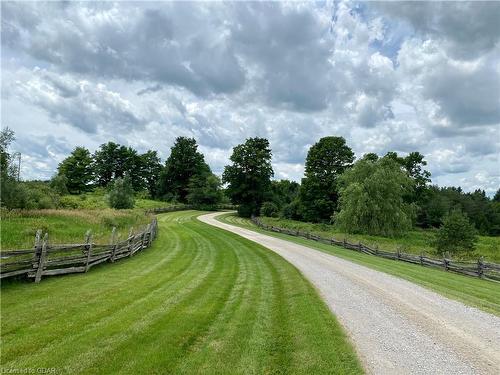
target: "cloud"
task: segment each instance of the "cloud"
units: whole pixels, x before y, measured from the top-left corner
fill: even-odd
[[[300,179],[307,151],[319,138],[329,135],[343,136],[359,156],[367,152],[382,154],[392,150],[402,153],[418,150],[427,156],[436,182],[472,186],[477,173],[489,180],[483,186],[492,186],[498,166],[493,158],[500,153],[500,47],[497,21],[500,5],[496,3],[361,3],[342,1],[338,2],[298,2],[174,3],[164,2],[2,3],[2,121],[19,135],[17,146],[26,156],[26,175],[47,177],[66,151],[60,147],[63,142],[68,149],[84,144],[92,151],[101,143],[111,140],[144,150],[157,148],[164,159],[176,137],[181,135],[195,137],[213,169],[221,173],[234,146],[251,136],[267,137],[271,143],[276,176]]]
[[[445,48],[454,58],[463,59],[474,59],[496,47],[500,39],[499,27],[500,9],[498,3],[487,1],[465,1],[461,2],[378,2],[370,5],[381,10],[385,17],[398,17],[410,23],[413,28],[424,37],[442,41]]]
[[[17,81],[13,90],[28,103],[34,104],[44,109],[55,122],[69,124],[87,133],[96,133],[99,128],[112,128],[116,130],[128,130],[143,127],[145,122],[137,112],[133,104],[122,98],[119,93],[108,90],[104,84],[94,84],[84,80],[76,80],[68,76],[59,76],[44,70],[35,69],[33,76],[28,80],[24,82]]]

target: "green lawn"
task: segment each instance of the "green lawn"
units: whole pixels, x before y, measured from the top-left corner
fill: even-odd
[[[1,323],[2,354],[1,363],[3,368],[55,368],[60,373],[113,374],[117,373],[136,374],[167,373],[257,374],[268,373],[313,374],[360,374],[362,370],[351,346],[336,320],[310,284],[294,267],[272,252],[238,236],[195,220],[199,212],[183,211],[159,216],[160,234],[153,247],[129,259],[96,267],[88,273],[49,278],[36,285],[28,282],[3,283],[1,291],[2,318]]]
[[[257,227],[248,219],[241,218],[232,213],[217,217],[220,221],[244,227],[313,248],[366,266],[408,280],[449,297],[491,313],[500,316],[500,283],[475,278],[456,274],[442,270],[376,257],[335,246],[319,243],[315,241],[278,233],[263,230]]]
[[[421,229],[412,231],[400,238],[391,238],[367,235],[343,233],[331,225],[325,224],[316,224],[278,218],[262,217],[262,222],[266,224],[289,229],[305,231],[328,238],[332,237],[341,240],[345,238],[350,242],[356,243],[361,242],[369,246],[377,246],[381,249],[389,251],[395,251],[399,248],[404,252],[408,253],[419,254],[423,253],[427,255],[436,257],[435,249],[433,248],[432,243],[435,234],[435,230],[425,230]],[[488,261],[500,263],[500,237],[479,236],[479,240],[475,252],[469,256],[462,256],[462,259],[470,259],[477,260],[481,255]],[[458,255],[453,258],[459,259]]]
[[[94,237],[94,241],[101,243],[107,243],[110,239],[112,228],[116,227],[119,238],[126,238],[132,225],[137,231],[150,222],[154,216],[145,214],[143,209],[125,210],[116,210],[107,208],[99,210],[91,209],[69,210],[53,209],[37,210],[1,211],[1,249],[10,249],[30,248],[34,246],[35,234],[38,228],[49,233],[49,240],[53,243],[83,243],[86,230],[91,229]]]

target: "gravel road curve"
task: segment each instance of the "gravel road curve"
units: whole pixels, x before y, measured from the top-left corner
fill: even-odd
[[[500,374],[500,318],[449,299],[412,283],[398,278],[295,243],[217,221],[215,217],[224,213],[210,213],[199,217],[199,221],[230,231],[264,246],[280,255],[299,269],[315,286],[331,310],[336,316],[351,338],[367,373],[378,374]]]

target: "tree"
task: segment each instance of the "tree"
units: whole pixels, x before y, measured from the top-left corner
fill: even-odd
[[[260,215],[262,216],[273,217],[277,217],[279,212],[279,209],[277,205],[273,202],[264,202],[261,207],[260,211]]]
[[[403,197],[413,189],[413,180],[400,168],[399,164],[390,158],[385,157],[374,161],[367,159],[362,159],[355,163],[352,169],[346,171],[340,178],[341,190],[340,211],[335,217],[335,221],[338,226],[349,233],[358,233],[387,236],[399,236],[411,228],[414,211],[413,205],[405,202]]]
[[[286,205],[297,199],[299,192],[300,188],[300,184],[296,182],[283,179],[281,180],[275,180],[271,181],[271,191],[268,200],[273,202],[279,208],[277,209],[281,209]]]
[[[162,167],[157,152],[150,150],[143,154],[138,154],[138,152],[130,147],[122,146],[113,142],[109,142],[101,145],[99,149],[93,154],[96,185],[104,187],[108,186],[115,179],[128,175],[135,191],[139,191],[147,189],[150,196],[155,196],[159,178]]]
[[[190,180],[188,187],[187,203],[201,209],[215,209],[222,199],[221,181],[218,177],[211,173],[206,173],[199,175],[194,175]]]
[[[13,131],[7,127],[1,129],[0,136],[0,203],[2,207],[10,208],[23,208],[26,200],[26,192],[23,185],[22,185],[16,180],[17,172],[17,168],[12,164],[13,156],[9,152],[9,148],[11,144],[15,139],[15,135]]]
[[[120,209],[129,209],[134,207],[134,190],[132,186],[131,182],[128,176],[122,178],[120,177],[115,179],[111,186],[108,197],[108,201],[111,208]]]
[[[92,160],[90,152],[85,147],[76,147],[71,154],[58,165],[58,174],[66,176],[68,180],[66,185],[70,193],[75,194],[75,193],[79,194],[88,190],[93,179]]]
[[[496,192],[493,198],[493,201],[496,202],[500,202],[500,187]]]
[[[198,151],[196,142],[194,138],[178,137],[165,164],[165,167],[160,177],[158,189],[159,195],[164,197],[178,200],[185,203],[187,200],[189,180],[196,175],[201,175],[210,171],[209,166],[205,163],[203,154]]]
[[[93,156],[93,165],[95,174],[96,182],[97,186],[105,187],[113,181],[116,176],[116,172],[118,161],[119,156],[118,156],[120,145],[113,142],[109,142],[105,144],[102,144],[98,150],[96,150]]]
[[[161,161],[156,151],[149,150],[145,153],[140,155],[140,162],[141,166],[140,171],[145,186],[149,193],[150,197],[157,197],[157,192],[158,182],[161,174],[162,168]]]
[[[68,178],[63,174],[57,174],[51,179],[50,184],[50,186],[56,193],[60,195],[64,195],[69,193],[68,190],[67,186],[68,182]]]
[[[233,148],[233,152],[230,158],[232,164],[225,167],[223,175],[223,182],[229,184],[226,191],[233,204],[239,204],[238,212],[241,216],[248,217],[259,214],[261,205],[265,197],[270,191],[271,184],[270,179],[274,174],[271,164],[272,153],[269,147],[269,140],[257,137],[247,139],[244,144],[241,144]]]
[[[477,233],[473,225],[469,221],[468,216],[458,209],[454,209],[444,218],[443,223],[437,232],[434,244],[438,253],[443,254],[446,252],[453,253],[469,253],[474,251],[477,240]]]
[[[305,176],[302,180],[300,191],[300,198],[302,215],[304,220],[314,222],[328,222],[336,209],[339,201],[337,178],[351,166],[354,159],[354,155],[351,149],[348,147],[344,138],[331,136],[322,138],[314,145],[310,148],[306,158],[305,171]]]

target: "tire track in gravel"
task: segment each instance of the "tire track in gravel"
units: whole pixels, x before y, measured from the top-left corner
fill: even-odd
[[[494,316],[445,297],[407,281],[295,243],[217,221],[215,217],[225,213],[212,213],[198,217],[200,221],[232,232],[262,245],[277,253],[298,268],[316,287],[331,310],[337,317],[352,339],[367,372],[377,374],[500,374],[500,318]]]

